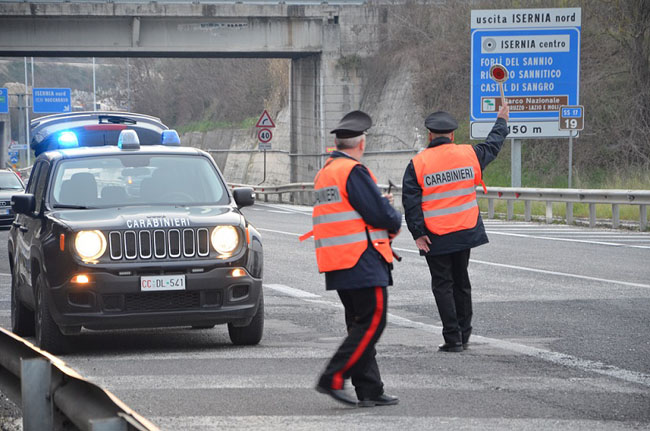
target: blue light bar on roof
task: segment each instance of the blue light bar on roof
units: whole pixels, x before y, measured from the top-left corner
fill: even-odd
[[[58,143],[58,147],[61,149],[78,147],[79,146],[77,137],[75,133],[71,131],[64,131],[59,134],[57,139]]]
[[[162,145],[173,146],[180,146],[181,144],[179,136],[176,130],[172,129],[168,129],[170,130],[164,130],[161,135],[161,143]]]

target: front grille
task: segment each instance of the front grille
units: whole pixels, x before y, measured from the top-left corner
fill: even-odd
[[[175,259],[183,257],[205,257],[209,255],[209,232],[207,228],[192,229],[192,228],[184,229],[157,230],[123,231],[113,231],[109,233],[109,253],[112,260],[159,259]]]
[[[124,311],[130,312],[178,310],[193,309],[200,308],[200,292],[196,291],[171,291],[169,292],[153,292],[126,294],[124,296]]]

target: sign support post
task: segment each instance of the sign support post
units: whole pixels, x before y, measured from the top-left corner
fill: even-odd
[[[263,180],[257,185],[260,185],[266,181],[267,163],[267,159],[266,154],[267,150],[271,150],[272,146],[271,142],[273,134],[270,128],[275,128],[275,124],[266,110],[264,110],[255,126],[258,128],[258,140],[259,142],[258,149],[263,151]]]
[[[521,151],[522,141],[519,139],[511,138],[511,187],[521,187]]]
[[[264,183],[266,179],[267,162],[266,159],[266,148],[264,148],[263,151],[263,178],[261,182],[257,185],[260,185]]]
[[[572,172],[573,140],[573,133],[570,133],[569,138],[569,148],[568,165],[569,163],[568,170],[568,188],[572,188]]]

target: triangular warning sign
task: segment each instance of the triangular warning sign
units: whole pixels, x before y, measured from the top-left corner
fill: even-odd
[[[256,125],[256,127],[265,128],[273,128],[276,126],[275,125],[267,111],[268,110],[264,110],[263,114],[260,117]]]

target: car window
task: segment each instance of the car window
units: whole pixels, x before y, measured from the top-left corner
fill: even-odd
[[[122,154],[63,160],[58,165],[53,180],[50,197],[53,207],[63,207],[67,206],[101,208],[108,207],[142,205],[176,205],[227,204],[229,200],[228,194],[214,166],[207,158],[199,156],[128,154]]]
[[[23,186],[21,182],[18,178],[13,172],[5,171],[0,171],[0,189],[5,190],[3,189],[16,190],[22,190]]]
[[[41,212],[46,184],[48,175],[47,175],[49,168],[49,163],[45,162],[41,162],[39,166],[39,176],[37,180],[34,193],[35,199],[35,213],[38,214]]]
[[[33,194],[38,178],[40,168],[43,162],[38,161],[32,168],[28,183],[26,190],[26,194],[27,193]]]

